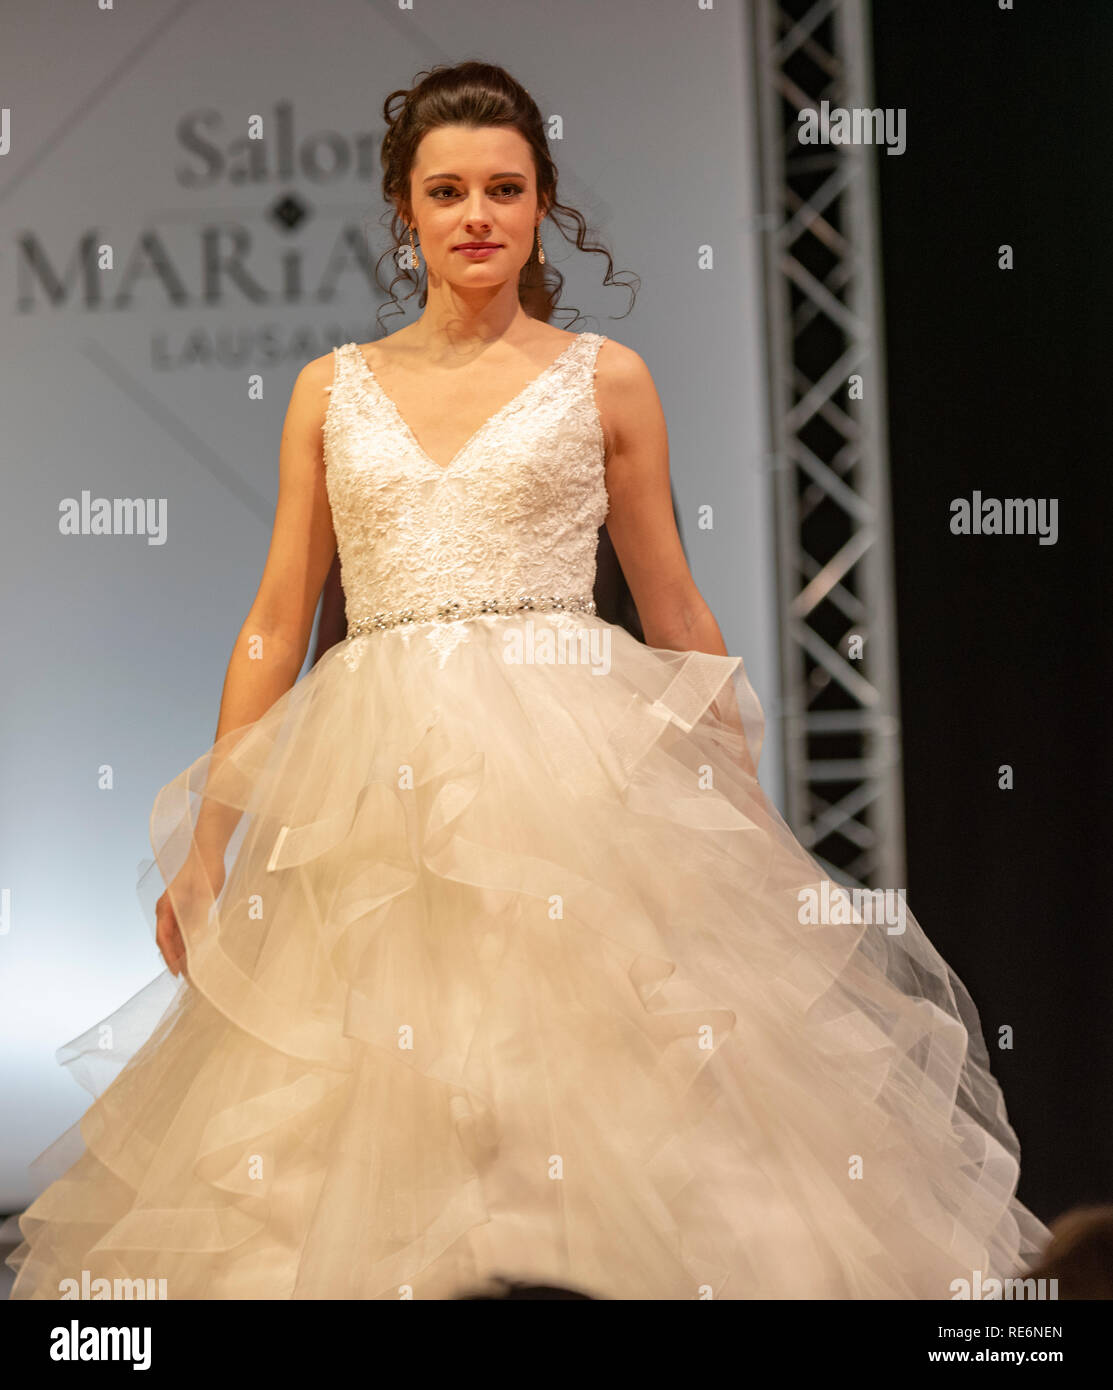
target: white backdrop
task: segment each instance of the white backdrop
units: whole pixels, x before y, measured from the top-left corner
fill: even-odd
[[[150,855],[146,824],[154,794],[212,743],[226,662],[261,575],[276,495],[279,432],[297,369],[338,342],[374,339],[377,298],[357,256],[361,234],[383,252],[378,154],[383,98],[435,63],[480,58],[505,65],[564,128],[554,147],[561,201],[575,205],[643,288],[629,318],[625,291],[600,287],[605,261],[570,250],[549,227],[545,250],[567,276],[564,304],[579,307],[591,328],[636,348],[652,370],[668,416],[674,484],[692,570],[767,709],[762,784],[781,800],[772,527],[768,480],[749,17],[741,0],[565,0],[557,7],[538,0],[339,0],[311,7],[288,0],[149,0],[142,6],[6,5],[0,88],[11,144],[0,160],[1,401],[4,495],[0,518],[5,660],[0,879],[11,905],[0,929],[0,1212],[21,1209],[33,1193],[27,1163],[80,1114],[88,1100],[55,1061],[54,1049],[109,1013],[162,969],[135,893],[137,863]],[[59,503],[86,493],[105,498],[154,498],[165,504],[166,538],[59,534]],[[267,133],[250,167],[235,146],[256,114]],[[263,373],[264,400],[246,399],[250,372]],[[698,529],[698,508],[711,506],[714,529]],[[112,247],[114,268],[97,268],[100,246]]]

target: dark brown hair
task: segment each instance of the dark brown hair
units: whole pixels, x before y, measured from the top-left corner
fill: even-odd
[[[439,65],[417,75],[413,88],[393,91],[384,102],[383,112],[388,128],[380,150],[383,167],[382,192],[390,207],[390,232],[394,245],[376,263],[376,279],[391,297],[395,314],[404,312],[393,287],[401,280],[412,284],[410,295],[420,289],[419,306],[424,307],[428,293],[420,272],[401,264],[397,253],[407,235],[408,221],[401,213],[410,203],[410,178],[419,141],[432,130],[448,124],[478,127],[506,125],[515,128],[531,147],[536,176],[538,204],[564,237],[580,250],[605,256],[608,268],[603,283],[621,285],[630,291],[629,314],[641,282],[635,274],[616,279],[613,261],[605,247],[587,239],[588,227],[581,213],[557,200],[557,167],[550,156],[541,112],[527,90],[502,68],[476,59],[453,65]],[[553,318],[565,279],[549,260],[540,265],[535,245],[519,276],[519,300],[528,314],[547,323]],[[379,271],[385,259],[392,259],[396,273],[388,285],[384,284]],[[562,309],[572,323],[582,317],[576,309]],[[381,307],[377,319],[383,327]]]

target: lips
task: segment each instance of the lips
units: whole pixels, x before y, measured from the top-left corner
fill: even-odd
[[[501,244],[495,243],[462,243],[452,248],[455,250],[488,250],[499,249]]]

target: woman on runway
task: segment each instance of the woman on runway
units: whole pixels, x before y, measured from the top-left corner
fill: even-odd
[[[583,219],[557,200],[557,176],[536,103],[502,68],[472,62],[435,69],[387,100],[382,179],[405,275],[424,287],[417,321],[371,344],[345,343],[301,370],[288,407],[271,552],[230,661],[214,744],[157,796],[151,834],[164,883],[156,936],[178,987],[160,1023],[82,1120],[82,1155],[23,1215],[14,1297],[57,1298],[64,1279],[165,1278],[169,1298],[453,1298],[496,1274],[620,1299],[950,1298],[952,1280],[1016,1274],[1040,1251],[1047,1231],[1015,1198],[1019,1154],[969,996],[910,914],[899,929],[867,921],[794,838],[758,784],[762,710],[689,572],[672,513],[665,422],[650,373],[637,353],[608,336],[553,327],[544,234],[571,225],[585,250]],[[637,607],[645,642],[597,614],[592,601],[598,531],[604,522]],[[323,583],[338,552],[348,632],[298,681]]]

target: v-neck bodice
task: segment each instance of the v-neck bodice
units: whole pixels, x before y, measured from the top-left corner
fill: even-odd
[[[385,407],[395,415],[398,425],[409,438],[416,453],[433,467],[445,472],[451,470],[485,434],[499,422],[503,416],[520,407],[522,401],[545,386],[551,374],[558,371],[565,357],[581,348],[578,334],[554,359],[473,431],[445,464],[438,464],[420,442],[415,432],[397,404],[383,386],[369,364],[359,345],[353,344],[368,379],[369,388],[380,396]]]
[[[354,342],[334,348],[334,376],[324,428],[326,478],[350,625],[377,613],[422,612],[453,603],[466,605],[521,596],[568,599],[592,594],[597,534],[607,513],[602,430],[594,392],[594,367],[604,335],[584,332],[478,428],[445,466],[431,460]]]

